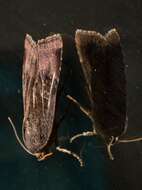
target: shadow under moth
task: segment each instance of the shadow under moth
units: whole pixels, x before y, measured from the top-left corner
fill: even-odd
[[[62,61],[63,41],[61,35],[57,34],[38,41],[37,43],[33,41],[31,37],[27,33],[25,40],[25,51],[23,67],[23,73],[22,77],[23,85],[23,92],[24,116],[22,130],[24,145],[19,138],[12,120],[8,118],[15,133],[16,137],[18,141],[25,151],[32,155],[36,157],[39,161],[44,160],[53,155],[55,153],[49,151],[50,146],[56,141],[57,133],[58,126],[57,126],[55,117],[56,111],[56,107],[58,102],[58,98],[57,94],[62,66]],[[79,161],[82,167],[83,163],[81,159],[78,155],[71,151],[57,146],[55,150],[71,155]]]
[[[91,119],[92,123],[92,131],[87,131],[76,135],[71,138],[71,142],[78,138],[82,136],[94,136],[99,135],[104,139],[110,159],[114,159],[111,152],[111,148],[114,144],[119,143],[124,143],[138,141],[142,140],[142,138],[137,138],[123,139],[119,138],[126,132],[127,126],[127,115],[126,92],[125,66],[123,60],[123,56],[120,43],[120,38],[118,33],[115,28],[106,33],[104,36],[95,31],[77,30],[75,36],[76,47],[78,54],[84,77],[86,84],[86,88],[87,94],[90,104],[87,108],[83,106],[75,99],[69,95],[67,97],[76,104],[85,115]]]

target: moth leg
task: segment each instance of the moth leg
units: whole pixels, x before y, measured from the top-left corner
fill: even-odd
[[[94,119],[92,118],[91,113],[87,110],[81,105],[80,104],[78,101],[69,95],[67,95],[67,98],[70,100],[79,107],[79,108],[85,115],[91,119],[92,123],[94,123]],[[92,131],[87,131],[76,135],[71,138],[70,141],[71,143],[76,139],[83,136],[93,136],[97,135],[96,131],[94,130]]]
[[[76,99],[75,100],[72,96],[68,95],[67,94],[67,98],[70,100],[79,107],[79,108],[85,115],[91,119],[91,121],[94,121],[92,117],[90,112],[87,110],[86,111],[86,107],[85,109]]]
[[[111,140],[107,146],[107,150],[110,160],[114,160],[113,153],[112,155],[111,148],[115,143],[118,139],[116,136],[116,138],[112,136],[111,139]]]
[[[117,142],[120,143],[128,143],[135,142],[142,141],[142,137],[134,137],[136,138],[126,139],[121,139]]]
[[[42,161],[47,159],[53,156],[54,153],[52,152],[46,154],[43,152],[41,153],[35,153],[35,157],[36,156],[38,161]]]
[[[76,159],[77,159],[80,164],[80,165],[82,168],[84,164],[82,159],[75,153],[69,150],[62,148],[58,146],[57,148],[56,146],[56,150],[58,150],[60,152],[70,155]]]
[[[84,136],[96,136],[97,134],[95,130],[91,131],[88,131],[78,134],[74,136],[70,139],[70,143],[71,143],[78,138]]]

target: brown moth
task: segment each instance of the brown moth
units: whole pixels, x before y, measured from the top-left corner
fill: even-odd
[[[24,111],[23,128],[22,126],[24,146],[18,136],[15,128],[10,118],[8,118],[13,128],[18,141],[25,150],[30,154],[36,157],[40,161],[45,159],[53,155],[54,153],[49,151],[50,146],[55,143],[57,132],[57,128],[56,121],[55,117],[58,98],[57,94],[62,66],[62,59],[63,41],[61,35],[57,34],[38,41],[37,43],[33,41],[31,37],[27,33],[25,40],[25,53],[23,67],[23,74],[22,78],[23,84],[23,97]],[[84,164],[78,155],[64,148],[56,147],[56,150],[66,153],[75,157],[79,161],[81,166]]]
[[[102,137],[107,145],[107,149],[109,154],[110,159],[113,159],[113,156],[111,152],[111,146],[116,143],[125,142],[131,142],[135,141],[142,140],[141,138],[132,139],[126,140],[121,140],[120,137],[126,132],[127,126],[127,116],[126,93],[126,89],[125,66],[123,60],[123,56],[120,43],[120,38],[118,33],[115,28],[113,29],[103,36],[95,31],[77,30],[75,36],[76,47],[84,76],[86,83],[86,89],[90,103],[90,106],[87,108],[83,108],[77,100],[72,97],[68,95],[68,98],[78,105],[84,114],[91,119],[92,123],[92,131],[89,131],[78,134],[71,138],[71,142],[79,137],[84,136],[94,136],[98,135]]]

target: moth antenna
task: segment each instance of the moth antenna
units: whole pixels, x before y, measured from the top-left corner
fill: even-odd
[[[135,137],[137,138],[127,139],[121,139],[117,142],[120,143],[128,143],[135,142],[142,141],[142,137]]]
[[[56,151],[57,150],[60,152],[62,152],[72,156],[78,160],[80,164],[81,167],[83,167],[84,163],[83,165],[83,160],[75,153],[71,151],[60,147],[56,147]]]
[[[31,155],[36,156],[26,148],[20,139],[17,133],[16,128],[10,117],[8,117],[8,119],[12,127],[16,138],[18,142],[25,151]]]

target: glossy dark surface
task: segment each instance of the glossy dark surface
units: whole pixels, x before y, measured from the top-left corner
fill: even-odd
[[[21,135],[21,130],[23,115],[22,90],[21,83],[23,56],[23,47],[25,35],[27,32],[35,39],[39,39],[45,37],[51,33],[67,33],[73,35],[76,29],[80,28],[88,30],[96,30],[103,34],[110,29],[114,27],[118,29],[121,39],[124,55],[124,61],[126,65],[127,77],[128,107],[128,115],[129,119],[127,136],[138,135],[142,135],[142,73],[142,14],[141,10],[142,4],[142,0],[111,0],[105,1],[101,0],[83,1],[46,1],[26,0],[22,2],[17,0],[13,1],[8,1],[0,0],[0,21],[1,25],[0,30],[0,97],[0,146],[1,150],[0,157],[0,189],[13,190],[19,189],[26,190],[52,190],[56,189],[63,190],[67,189],[84,190],[105,190],[109,189],[116,190],[128,190],[132,189],[139,190],[142,186],[142,142],[117,145],[112,149],[116,160],[112,161],[108,159],[103,142],[99,139],[83,138],[78,140],[71,146],[65,146],[71,148],[77,152],[83,149],[83,157],[86,163],[85,168],[80,168],[77,162],[68,156],[58,153],[55,157],[44,162],[38,162],[32,157],[26,154],[17,143],[11,127],[7,119],[8,116],[11,116],[18,130]],[[64,129],[60,132],[72,135],[80,131],[78,128],[85,129],[90,129],[90,123],[77,109],[71,114],[74,116],[68,116],[68,122],[64,122]],[[78,97],[83,102],[83,98],[79,92]],[[73,84],[77,90],[78,88],[75,82]],[[76,70],[76,75],[79,73]]]
[[[91,31],[77,30],[75,37],[76,45],[78,54],[80,61],[81,66],[85,77],[88,95],[89,97],[91,106],[90,111],[93,117],[94,122],[93,126],[97,133],[99,135],[103,138],[109,143],[112,136],[116,137],[116,139],[120,137],[126,130],[126,114],[127,110],[126,101],[126,86],[125,65],[123,61],[123,54],[121,48],[119,35],[116,30],[117,29],[113,29],[108,31],[104,36],[99,33],[96,33],[96,31]]]

